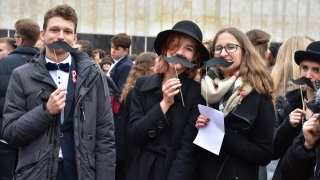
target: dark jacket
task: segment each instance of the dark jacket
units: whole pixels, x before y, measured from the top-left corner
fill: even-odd
[[[160,104],[163,98],[162,87],[162,83],[163,75],[157,73],[150,76],[143,76],[138,78],[132,93],[131,114],[129,124],[129,138],[134,145],[140,148],[132,164],[127,177],[128,180],[161,180],[170,179],[179,180],[187,180],[192,178],[196,165],[197,156],[195,152],[197,147],[193,142],[198,131],[195,127],[195,123],[199,115],[198,104],[205,104],[205,101],[201,95],[201,89],[200,84],[193,80],[188,78],[186,74],[180,74],[178,77],[182,85],[181,89],[183,96],[185,107],[183,106],[180,94],[174,96],[174,102],[169,109],[166,114],[163,114]]]
[[[125,107],[126,109],[124,121],[125,135],[125,154],[126,160],[125,164],[126,168],[126,174],[128,174],[130,167],[135,157],[135,156],[139,150],[139,148],[133,145],[130,140],[128,132],[128,127],[130,116],[131,107],[132,97],[132,90],[128,92],[125,103]]]
[[[197,179],[202,180],[227,180],[231,179],[248,180],[258,180],[258,174],[259,166],[265,166],[270,162],[272,157],[273,137],[273,125],[275,117],[275,113],[271,99],[259,94],[256,92],[252,92],[240,102],[242,103],[238,105],[225,117],[225,134],[219,156],[201,148],[201,155],[198,164],[197,175]]]
[[[52,117],[46,108],[45,104],[49,98],[50,94],[57,88],[55,83],[45,66],[45,48],[29,63],[19,67],[13,71],[12,77],[9,83],[4,111],[4,122],[2,132],[6,141],[15,146],[19,147],[19,158],[16,173],[16,179],[47,179],[56,180],[58,165],[58,156],[60,144],[60,116]],[[104,75],[97,66],[89,58],[85,53],[78,51],[71,53],[76,62],[78,74],[77,73],[75,92],[75,106],[73,118],[74,138],[74,145],[78,179],[114,179],[115,161],[114,136],[114,129],[110,104],[108,88],[106,88]],[[100,107],[105,107],[105,110],[101,111]]]
[[[297,137],[296,137],[281,161],[278,166],[280,168],[282,175],[282,180],[313,180],[320,179],[320,173],[319,169],[320,163],[319,158],[320,156],[318,147],[319,149],[319,145],[315,145],[312,149],[308,149],[304,147],[304,137],[302,133]]]
[[[115,132],[116,143],[115,145],[117,153],[116,154],[116,160],[119,161],[124,161],[125,159],[124,138],[125,131],[124,126],[125,106],[124,105],[120,105],[119,112],[114,114]],[[131,59],[127,56],[126,56],[122,59],[111,69],[110,76],[113,80],[117,86],[121,93],[122,92],[124,84],[125,84],[129,73],[131,69],[133,64]]]
[[[302,109],[302,102],[300,90],[298,89],[287,93],[286,98],[287,103],[284,103],[284,105],[282,109],[279,104],[279,100],[276,102],[278,107],[278,111],[276,121],[276,126],[274,138],[274,142],[273,157],[272,159],[279,159],[280,157],[279,164],[280,164],[284,155],[292,143],[294,138],[298,136],[301,131],[302,127],[302,126],[301,122],[297,127],[293,127],[290,122],[289,114],[294,110],[298,108]],[[273,176],[273,180],[280,180],[282,179],[281,172],[278,164],[275,171]]]
[[[36,48],[29,46],[19,46],[8,55],[0,59],[0,129],[2,129],[3,119],[3,112],[6,94],[7,89],[12,72],[14,69],[22,65],[27,63],[27,60],[32,59],[35,54],[39,53],[39,52]]]

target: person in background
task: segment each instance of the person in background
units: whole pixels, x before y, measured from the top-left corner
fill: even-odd
[[[299,85],[294,85],[290,79],[290,78],[297,79],[300,77],[300,69],[299,65],[296,64],[294,58],[294,53],[299,50],[305,50],[307,47],[311,42],[311,41],[301,36],[292,36],[283,42],[278,51],[277,56],[276,63],[271,72],[271,77],[273,78],[274,84],[275,93],[276,97],[282,95],[280,96],[284,96],[289,92],[295,90],[299,88]]]
[[[259,166],[265,166],[271,161],[273,144],[273,121],[275,118],[275,114],[273,102],[275,98],[273,91],[273,83],[266,62],[257,51],[244,33],[233,27],[228,27],[218,31],[213,40],[213,45],[212,52],[215,57],[224,59],[229,62],[234,62],[228,67],[223,67],[218,64],[216,66],[209,68],[208,73],[201,79],[202,94],[209,106],[222,112],[224,116],[225,133],[219,156],[205,149],[200,148],[200,153],[197,176],[198,180],[206,180],[210,179],[225,180],[238,179],[257,180],[259,175]],[[195,126],[200,129],[205,128],[210,121],[205,115],[200,115],[197,120]],[[214,131],[211,135],[214,136]]]
[[[93,53],[93,58],[98,66],[99,64],[100,66],[100,64],[102,60],[105,56],[105,51],[101,49],[95,49]]]
[[[125,146],[126,168],[126,172],[127,174],[135,156],[139,149],[130,143],[130,138],[128,135],[128,129],[127,127],[129,122],[131,105],[132,95],[132,90],[138,77],[146,75],[150,75],[155,73],[155,66],[156,60],[158,57],[155,53],[149,52],[145,52],[147,53],[142,53],[138,55],[132,68],[129,74],[121,95],[120,102],[125,105],[126,109],[124,121],[125,133]]]
[[[44,42],[41,38],[40,35],[35,45],[35,49],[36,47],[39,51],[44,48],[45,48],[46,44]]]
[[[73,46],[73,48],[78,48],[78,50],[82,51],[88,54],[89,57],[92,57],[93,55],[93,47],[91,43],[89,41],[85,40],[78,40]]]
[[[320,177],[320,170],[319,165],[320,161],[319,156],[319,140],[320,136],[319,109],[319,104],[318,100],[319,96],[315,89],[317,86],[315,81],[320,79],[320,75],[319,71],[320,67],[320,41],[316,41],[309,44],[305,50],[299,50],[295,52],[294,58],[296,64],[300,66],[300,76],[311,80],[313,88],[307,85],[302,85],[306,93],[301,95],[303,98],[303,103],[307,107],[296,112],[296,110],[290,113],[290,121],[293,127],[297,127],[299,135],[293,139],[292,143],[289,146],[278,166],[281,172],[281,178],[276,179],[304,180],[319,179]],[[310,103],[314,103],[317,108],[309,107]],[[302,120],[303,117],[306,120]]]
[[[211,52],[212,44],[212,39],[204,39],[202,42],[202,43],[207,49],[209,53]]]
[[[5,105],[5,101],[7,93],[8,84],[14,69],[22,65],[27,63],[27,60],[34,58],[32,57],[40,52],[34,47],[37,41],[40,34],[40,28],[37,23],[30,19],[19,19],[15,24],[15,32],[14,37],[16,41],[17,48],[13,50],[10,54],[0,59],[0,110],[0,129],[2,129],[3,119],[3,112]],[[0,179],[13,179],[15,167],[16,167],[17,153],[16,147],[12,146],[5,141],[1,135],[0,137]]]
[[[134,62],[132,63],[135,63],[135,59],[136,59],[138,55],[134,54],[132,54],[130,55],[127,56]]]
[[[129,36],[125,33],[120,33],[112,37],[111,42],[111,58],[114,60],[114,64],[110,68],[108,74],[113,80],[121,94],[125,83],[133,64],[132,60],[128,57],[129,49],[131,44],[131,40]],[[124,126],[125,108],[124,104],[121,104],[117,113],[114,113],[115,131],[116,145],[115,143],[117,154],[116,176],[116,180],[121,180],[126,178],[125,163],[124,135],[125,128]]]
[[[272,69],[274,66],[275,65],[278,52],[279,48],[274,46],[273,46],[269,48],[270,54],[269,52],[268,60],[270,68],[271,72],[272,70]]]
[[[103,58],[101,64],[100,62],[101,70],[106,74],[108,74],[110,68],[113,63],[112,64],[111,56],[108,55]]]
[[[198,104],[204,105],[205,101],[201,95],[201,89],[200,84],[193,80],[202,61],[207,60],[209,56],[207,49],[202,43],[202,33],[199,27],[192,21],[184,20],[175,24],[172,29],[163,31],[158,34],[155,40],[154,45],[155,50],[160,57],[156,65],[156,73],[152,75],[138,77],[132,92],[132,99],[128,129],[128,135],[132,144],[140,149],[134,159],[128,173],[128,179],[133,180],[191,180],[193,176],[197,160],[196,146],[193,142],[197,133],[197,129],[193,126],[199,114]],[[171,58],[176,59],[181,59],[185,60],[183,64],[191,63],[195,66],[188,68],[178,61],[175,63],[168,63],[164,58]]]
[[[0,37],[0,59],[5,56],[6,56],[16,48],[15,41],[15,39],[6,37],[2,37],[1,39]]]
[[[305,50],[311,42],[311,41],[301,36],[292,36],[283,43],[279,49],[277,57],[276,63],[272,71],[271,75],[274,81],[275,93],[277,97],[276,104],[277,114],[275,122],[275,133],[274,140],[273,159],[279,161],[279,164],[282,160],[284,155],[292,143],[294,138],[300,134],[302,126],[302,123],[299,123],[290,115],[295,113],[299,114],[305,110],[303,107],[303,97],[307,95],[308,96],[313,96],[313,91],[305,91],[305,89],[300,87],[292,82],[289,78],[296,79],[301,78],[301,68],[295,61],[295,52]],[[274,164],[273,169],[274,169],[273,180],[281,180],[282,176],[279,165]],[[271,166],[267,167],[271,169]]]
[[[203,66],[199,68],[197,72],[197,76],[193,79],[196,81],[200,83],[201,81],[201,79],[204,74],[206,70],[206,68],[207,67]],[[212,39],[206,39],[202,41],[202,43],[207,49],[210,55],[211,56],[212,56],[211,52],[212,44]]]
[[[44,16],[43,31],[41,31],[41,38],[48,45],[26,64],[14,69],[9,84],[3,114],[3,121],[2,134],[5,140],[12,146],[19,147],[18,164],[16,169],[15,179],[19,180],[32,179],[49,179],[53,180],[78,179],[114,179],[115,166],[114,127],[108,89],[105,83],[104,75],[95,63],[84,53],[70,48],[77,40],[76,32],[78,21],[77,14],[71,6],[66,4],[55,6],[47,11]],[[25,41],[20,34],[16,34],[18,43]],[[37,40],[39,35],[37,33],[34,44]],[[103,112],[99,107],[104,107]]]
[[[252,29],[246,33],[246,35],[249,39],[253,45],[259,53],[260,55],[265,61],[269,66],[269,68],[271,67],[268,60],[268,57],[270,53],[269,47],[270,49],[270,43],[271,35],[262,30],[258,29]]]

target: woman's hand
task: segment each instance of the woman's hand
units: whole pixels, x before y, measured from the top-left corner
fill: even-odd
[[[296,127],[301,123],[302,117],[304,117],[306,115],[306,111],[300,109],[296,109],[290,113],[289,116],[290,120],[290,124],[294,127]]]
[[[161,100],[160,105],[164,114],[166,113],[169,108],[174,102],[174,96],[178,94],[179,92],[179,88],[180,88],[182,84],[181,84],[179,79],[175,78],[172,78],[170,79],[164,83],[162,87],[163,97],[162,102]]]
[[[198,129],[202,127],[205,127],[210,120],[210,119],[203,115],[199,115],[199,116],[196,122],[195,127]]]
[[[320,127],[319,120],[317,120],[319,114],[314,114],[309,120],[304,123],[302,131],[303,131],[304,139],[305,139],[304,146],[309,149],[310,149],[316,144],[320,137]]]
[[[178,94],[179,93],[179,89],[181,86],[180,80],[176,78],[172,78],[165,82],[162,88],[163,96],[163,102],[169,105],[172,105],[174,102],[174,96]]]

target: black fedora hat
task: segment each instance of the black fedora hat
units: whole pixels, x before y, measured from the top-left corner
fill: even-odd
[[[303,50],[296,51],[294,56],[296,64],[299,65],[300,65],[301,61],[304,60],[311,60],[316,61],[320,63],[320,41],[316,41],[311,43],[310,43],[307,48],[306,51],[301,51]]]
[[[156,38],[154,44],[154,48],[157,54],[160,56],[162,52],[162,46],[166,41],[169,35],[173,32],[180,32],[188,35],[194,38],[198,43],[199,50],[200,54],[201,63],[202,65],[202,61],[205,61],[209,59],[209,53],[207,49],[202,43],[202,33],[200,29],[194,22],[188,20],[184,20],[175,24],[171,30],[166,30],[159,33]]]

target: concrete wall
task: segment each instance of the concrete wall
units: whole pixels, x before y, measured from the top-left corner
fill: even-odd
[[[68,4],[74,7],[79,17],[78,33],[103,34],[115,34],[123,32],[133,36],[156,36],[158,32],[171,28],[178,20],[188,19],[197,23],[202,30],[205,38],[212,38],[220,28],[232,26],[239,28],[244,32],[254,28],[262,29],[272,35],[272,42],[282,42],[293,35],[307,35],[317,40],[320,40],[320,0],[0,0],[0,29],[14,29],[14,24],[18,19],[25,18],[30,18],[38,22],[42,28],[43,20],[43,16],[48,9],[58,4]]]

